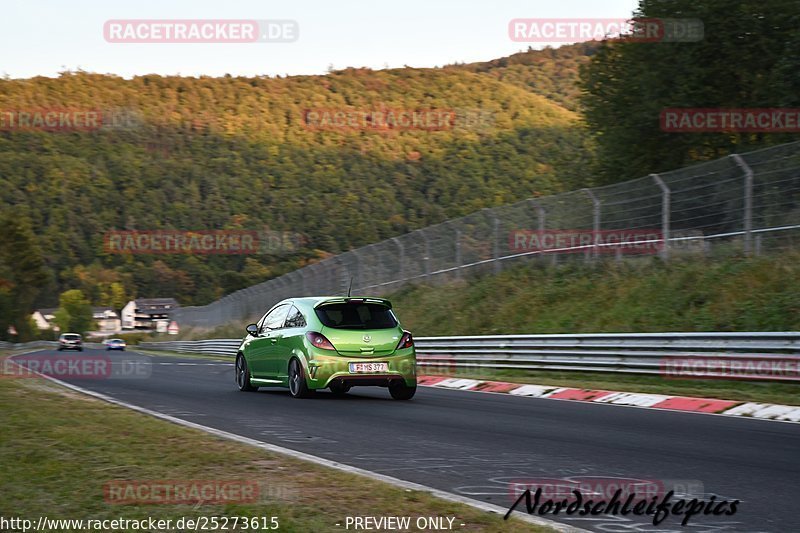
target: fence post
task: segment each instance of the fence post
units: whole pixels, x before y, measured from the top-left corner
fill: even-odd
[[[461,247],[461,230],[457,228],[455,230],[455,255],[454,262],[457,267],[456,274],[457,278],[460,279],[462,275],[462,270]]]
[[[428,237],[424,230],[425,229],[420,229],[415,231],[421,235],[424,242],[424,255],[423,259],[424,269],[424,276],[426,281],[430,278],[430,245]]]
[[[354,258],[355,274],[351,277],[353,277],[352,286],[348,279],[348,287],[354,289],[358,288],[362,282],[362,265],[360,257],[358,254],[358,249],[354,249],[351,253],[352,253]]]
[[[591,200],[593,204],[593,239],[592,254],[596,259],[599,249],[598,242],[600,227],[601,203],[594,193],[591,189],[585,188],[583,190]]]
[[[309,290],[312,295],[317,295],[322,293],[319,287],[319,277],[317,273],[319,263],[315,263],[308,266],[309,275],[310,279]]]
[[[745,162],[739,154],[732,154],[731,156],[737,165],[742,169],[745,174],[744,187],[744,251],[746,255],[750,255],[752,251],[752,219],[753,197],[753,171]]]
[[[305,273],[305,267],[304,267],[297,270],[298,275],[300,278],[300,286],[303,296],[307,296],[310,295],[306,292],[308,291]]]
[[[493,224],[493,256],[494,260],[493,265],[493,271],[495,275],[500,272],[500,236],[499,232],[500,228],[500,220],[491,210],[489,214]]]
[[[401,241],[397,237],[393,237],[392,240],[398,249],[398,261],[399,269],[398,275],[399,281],[404,281],[404,255],[405,257],[404,247]]]
[[[529,202],[534,208],[537,212],[537,217],[538,223],[537,227],[539,234],[539,243],[544,235],[546,224],[546,209],[542,207],[540,203],[533,199],[530,199]],[[545,251],[540,249],[540,253],[534,255],[540,255],[544,259],[545,255]],[[554,259],[556,254],[552,254]]]
[[[671,192],[669,188],[658,174],[654,173],[650,175],[661,189],[662,193],[662,232],[663,244],[662,257],[665,261],[669,259],[670,237],[670,221],[671,199]]]

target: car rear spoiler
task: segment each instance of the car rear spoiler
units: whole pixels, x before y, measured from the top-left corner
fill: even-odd
[[[315,309],[321,307],[332,304],[351,303],[366,303],[382,305],[392,310],[392,305],[390,301],[382,298],[366,297],[340,297],[338,298],[332,298],[321,301],[314,306]]]

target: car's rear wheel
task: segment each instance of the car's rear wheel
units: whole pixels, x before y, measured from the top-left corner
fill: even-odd
[[[333,382],[329,386],[330,392],[337,396],[341,396],[347,393],[351,388],[343,383]]]
[[[301,363],[296,359],[292,359],[289,366],[289,389],[292,396],[296,398],[307,398],[314,392],[308,388],[306,381],[304,372]]]
[[[402,381],[395,381],[389,384],[389,391],[392,398],[396,400],[410,400],[415,394],[416,390],[416,386],[409,387]]]
[[[258,390],[258,387],[251,386],[250,379],[251,375],[246,360],[242,354],[238,354],[236,359],[235,368],[235,380],[240,391],[250,392]]]

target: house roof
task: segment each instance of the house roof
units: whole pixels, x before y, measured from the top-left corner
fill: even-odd
[[[162,314],[180,306],[174,298],[153,298],[149,299],[139,299],[135,300],[136,312],[144,314]]]
[[[57,309],[58,308],[42,308],[35,311],[38,311],[42,316],[49,315],[54,315]]]
[[[136,306],[140,308],[144,307],[163,306],[168,305],[172,307],[179,307],[178,302],[173,298],[141,298],[135,300]]]

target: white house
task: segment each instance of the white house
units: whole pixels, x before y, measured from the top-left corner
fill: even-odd
[[[143,298],[130,301],[123,307],[121,321],[122,329],[144,329],[162,331],[166,331],[170,320],[170,315],[173,310],[180,306],[174,298],[159,298],[145,299]]]
[[[121,327],[121,322],[117,313],[111,307],[93,307],[93,320],[97,323],[98,331],[101,333],[114,333],[120,331]]]

